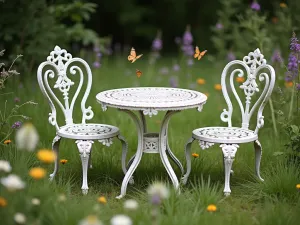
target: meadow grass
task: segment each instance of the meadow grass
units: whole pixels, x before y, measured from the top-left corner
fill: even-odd
[[[200,153],[200,157],[192,160],[192,172],[186,186],[181,186],[181,194],[177,195],[173,190],[170,197],[164,201],[158,216],[153,219],[151,206],[145,189],[155,181],[164,181],[172,189],[171,183],[158,155],[145,154],[134,175],[136,184],[128,186],[126,198],[119,200],[114,198],[120,194],[121,183],[124,175],[121,169],[121,145],[116,138],[113,145],[106,147],[98,143],[93,144],[92,167],[88,172],[89,192],[85,197],[81,193],[82,168],[77,147],[73,140],[63,139],[60,146],[60,158],[68,160],[67,164],[61,165],[55,181],[51,183],[46,179],[38,181],[33,180],[27,175],[30,167],[42,165],[36,158],[36,154],[17,150],[13,144],[0,148],[0,158],[10,161],[14,173],[22,177],[28,184],[24,190],[13,193],[7,193],[3,186],[0,186],[0,195],[8,199],[8,206],[0,209],[1,224],[6,225],[14,224],[13,218],[14,212],[23,212],[35,224],[60,224],[73,225],[88,215],[95,214],[107,225],[114,214],[128,214],[132,219],[134,224],[162,224],[166,225],[185,224],[277,224],[294,225],[300,222],[300,194],[295,187],[300,181],[299,167],[291,163],[287,163],[286,159],[272,154],[277,151],[285,151],[284,144],[288,141],[283,137],[275,137],[270,120],[266,119],[265,127],[259,132],[259,138],[263,148],[263,156],[261,166],[261,176],[266,180],[262,183],[254,176],[254,152],[253,143],[240,145],[233,165],[234,173],[231,177],[232,194],[228,197],[223,196],[224,175],[221,149],[218,144],[203,152],[195,142],[192,146],[192,152]],[[137,86],[170,86],[169,82],[170,76],[178,76],[179,88],[190,88],[194,84],[194,89],[210,95],[201,113],[193,109],[180,112],[171,119],[169,129],[169,142],[173,152],[184,163],[184,146],[193,129],[205,126],[227,126],[220,119],[220,114],[226,106],[221,92],[214,90],[214,84],[220,83],[220,75],[226,62],[213,63],[204,60],[196,63],[192,68],[182,68],[177,72],[172,71],[172,60],[164,59],[151,67],[140,59],[133,65],[124,60],[116,59],[104,63],[100,69],[93,69],[93,83],[87,106],[91,105],[95,115],[89,122],[110,124],[119,127],[122,134],[128,142],[129,148],[127,160],[135,153],[137,144],[137,133],[134,124],[126,114],[112,108],[103,113],[101,107],[96,101],[95,97],[98,92],[109,89]],[[1,105],[7,100],[7,108],[14,106],[14,97],[19,97],[22,103],[29,100],[37,102],[38,106],[27,106],[21,109],[22,114],[30,116],[39,133],[40,141],[37,148],[50,148],[56,130],[48,122],[49,106],[39,89],[35,74],[28,74],[23,87],[19,87],[16,80],[7,85],[7,92],[14,91],[13,95],[2,96]],[[136,199],[139,203],[139,210],[128,213],[123,207],[124,199]],[[163,117],[163,112],[156,116],[148,119],[148,130],[156,132]],[[215,213],[206,212],[206,207],[210,204],[215,204],[218,209]],[[33,206],[29,200],[34,197],[41,199],[41,206]],[[163,75],[158,72],[163,65],[170,68],[169,74]],[[99,196],[105,196],[108,201],[104,206],[96,202]],[[200,86],[196,84],[196,78],[205,78],[206,84]],[[144,72],[139,80],[135,74],[136,67]],[[60,194],[66,195],[67,201],[58,201]],[[80,112],[78,107],[74,116],[79,122]],[[179,169],[172,163],[177,176],[181,177]],[[48,173],[52,173],[53,165],[47,167]],[[268,104],[265,117],[270,117]],[[238,115],[233,121],[239,121]]]

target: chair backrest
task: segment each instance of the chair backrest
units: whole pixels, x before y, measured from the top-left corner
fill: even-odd
[[[258,109],[257,114],[257,119],[256,123],[255,134],[264,124],[264,118],[262,114],[265,105],[269,99],[273,90],[275,82],[275,72],[272,66],[269,66],[258,48],[253,52],[251,52],[241,60],[235,60],[228,63],[225,67],[222,73],[221,80],[222,91],[228,107],[228,110],[224,109],[221,115],[221,120],[228,123],[228,127],[232,127],[232,120],[233,106],[229,96],[226,84],[226,78],[228,73],[230,75],[229,80],[230,84],[229,86],[234,96],[238,103],[241,112],[242,118],[242,128],[248,129],[250,120],[255,110]],[[242,103],[241,99],[237,93],[234,84],[234,79],[236,74],[239,77],[244,77],[245,71],[246,73],[245,81],[239,86],[243,90],[245,97],[245,104]],[[256,92],[260,94],[256,102],[252,103],[251,101],[253,96]],[[258,87],[257,81],[264,82],[264,87],[261,92]],[[244,69],[236,68],[236,66],[242,67]],[[233,70],[229,73],[228,70],[232,68]]]
[[[57,113],[54,102],[56,103],[62,111],[64,115],[66,125],[73,124],[73,112],[75,103],[80,92],[83,87],[84,78],[88,79],[87,80],[87,84],[81,103],[82,119],[82,123],[84,123],[88,120],[92,118],[94,114],[90,106],[86,108],[85,105],[87,99],[90,92],[92,81],[92,74],[89,66],[85,60],[78,58],[72,58],[72,55],[65,50],[60,48],[59,46],[55,46],[54,50],[50,54],[47,58],[47,60],[39,65],[37,73],[38,82],[41,90],[44,95],[48,100],[52,111],[49,115],[49,123],[56,127],[57,131],[59,128],[57,121]],[[76,91],[73,96],[69,96],[69,92],[71,87],[75,83],[67,75],[68,72],[73,75],[80,74],[79,83],[77,87]],[[53,87],[54,88],[50,87],[49,82],[48,83],[49,78],[54,79],[55,83]],[[60,94],[55,95],[53,91],[54,89],[58,89]],[[87,75],[85,77],[82,68],[83,67]],[[74,65],[74,63],[79,63],[80,67],[78,65]],[[63,97],[62,101],[58,100]]]

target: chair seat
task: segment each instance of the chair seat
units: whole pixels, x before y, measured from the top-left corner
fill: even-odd
[[[109,125],[103,124],[97,124],[90,123],[86,124],[72,124],[63,126],[57,131],[57,135],[61,136],[62,137],[73,139],[88,140],[95,140],[109,138],[117,136],[119,134],[119,130],[117,127]]]
[[[203,127],[205,128],[201,128],[193,130],[193,137],[196,139],[208,142],[217,143],[230,143],[234,144],[245,143],[254,141],[258,139],[258,137],[253,131],[241,128],[233,127]]]

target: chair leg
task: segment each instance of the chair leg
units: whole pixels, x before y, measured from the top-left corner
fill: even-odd
[[[191,171],[191,146],[194,140],[195,140],[192,136],[192,138],[190,138],[186,144],[185,148],[185,152],[186,162],[187,170],[183,177],[181,179],[183,184],[186,184]]]
[[[257,141],[254,141],[255,157],[255,171],[258,178],[262,181],[264,181],[264,180],[260,175],[260,166],[262,154],[262,147],[260,142],[258,141],[260,140],[256,140]]]
[[[225,181],[224,194],[225,196],[229,196],[231,192],[230,185],[230,176],[232,164],[234,160],[235,155],[237,151],[237,148],[239,148],[239,145],[235,144],[221,144],[220,146],[222,149],[223,154],[224,158],[225,174]]]
[[[54,167],[54,170],[52,174],[51,173],[49,178],[51,182],[53,180],[55,176],[58,171],[59,165],[59,146],[61,138],[60,136],[55,136],[52,143],[52,149],[54,152],[56,156]]]
[[[83,180],[82,181],[82,192],[83,194],[87,194],[89,189],[88,186],[87,177],[88,165],[91,149],[94,142],[90,140],[77,140],[76,142],[80,155],[82,163]]]
[[[91,162],[92,154],[92,150],[91,148],[88,162],[88,168],[91,169],[92,169],[92,160]]]

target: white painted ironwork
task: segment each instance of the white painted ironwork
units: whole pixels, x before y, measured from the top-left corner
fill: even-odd
[[[114,126],[103,124],[86,123],[86,120],[92,119],[94,114],[90,106],[86,107],[86,101],[90,92],[92,83],[92,74],[89,66],[83,59],[77,58],[73,58],[71,54],[57,46],[56,46],[47,58],[47,61],[40,64],[37,73],[38,82],[44,96],[48,99],[51,109],[51,113],[49,113],[49,121],[51,125],[55,126],[57,135],[53,141],[52,148],[55,152],[56,156],[54,171],[50,176],[51,181],[58,171],[59,159],[58,155],[59,151],[59,145],[61,137],[75,139],[81,156],[83,173],[82,191],[85,195],[88,191],[87,180],[87,169],[90,163],[90,156],[92,149],[93,140],[97,140],[105,146],[112,144],[112,138],[116,137],[122,142],[122,167],[124,174],[127,171],[125,165],[127,149],[127,144],[124,138],[119,135],[119,129]],[[82,115],[81,123],[79,124],[74,123],[73,118],[74,106],[80,92],[84,93],[80,103]],[[60,126],[57,122],[57,111],[55,105],[57,105],[62,111],[65,118],[65,125]],[[77,87],[72,79],[75,75],[79,75],[79,82]],[[51,88],[48,79],[52,79],[55,83]],[[70,91],[74,86],[74,95],[70,96]],[[86,84],[84,85],[85,80]]]
[[[136,154],[128,161],[128,171],[123,180],[121,188],[121,194],[116,198],[121,198],[125,196],[128,183],[134,184],[133,174],[141,160],[143,153],[159,153],[164,166],[168,174],[171,179],[175,189],[179,190],[179,182],[174,171],[169,161],[168,156],[170,157],[179,168],[183,174],[184,173],[183,166],[170,149],[168,142],[167,130],[170,117],[174,114],[184,109],[193,108],[197,108],[200,112],[207,99],[207,97],[203,94],[192,90],[172,88],[152,87],[146,87],[144,88],[127,88],[110,90],[99,93],[96,97],[98,102],[102,105],[102,109],[106,110],[108,106],[118,108],[129,114],[135,123],[138,133],[138,144]],[[146,120],[145,117],[146,115],[150,117],[158,114],[158,111],[167,111],[161,125],[160,131],[157,133],[151,133],[147,132]],[[139,115],[137,115],[132,111],[137,110]]]
[[[253,140],[255,149],[256,159],[255,167],[256,173],[260,180],[264,180],[260,176],[260,163],[262,151],[261,145],[258,139],[258,130],[263,127],[264,123],[263,110],[265,105],[269,99],[273,90],[275,82],[275,72],[272,66],[269,66],[258,48],[253,52],[251,52],[241,60],[235,60],[228,63],[225,67],[222,73],[221,80],[222,92],[228,107],[228,109],[224,109],[221,115],[221,120],[228,123],[228,127],[206,127],[193,130],[192,137],[187,143],[185,148],[185,152],[187,163],[187,170],[185,174],[182,178],[183,183],[186,183],[191,170],[191,160],[190,153],[191,145],[194,140],[198,140],[199,144],[202,149],[207,149],[215,143],[219,143],[224,155],[225,177],[225,183],[224,194],[229,195],[231,191],[229,182],[230,178],[231,166],[236,152],[238,148],[238,144],[252,142]],[[232,120],[233,106],[227,90],[231,91],[238,103],[242,117],[242,122],[241,127],[232,127]],[[239,77],[245,77],[245,81],[239,87],[243,90],[245,98],[245,104],[243,105],[242,100],[236,91],[234,82],[236,74]],[[257,109],[256,126],[255,130],[249,130],[249,121]],[[257,101],[252,105],[253,97],[256,93],[260,93]],[[264,86],[263,90],[259,90],[257,81],[262,82]],[[229,89],[226,83],[228,73],[229,75]]]

